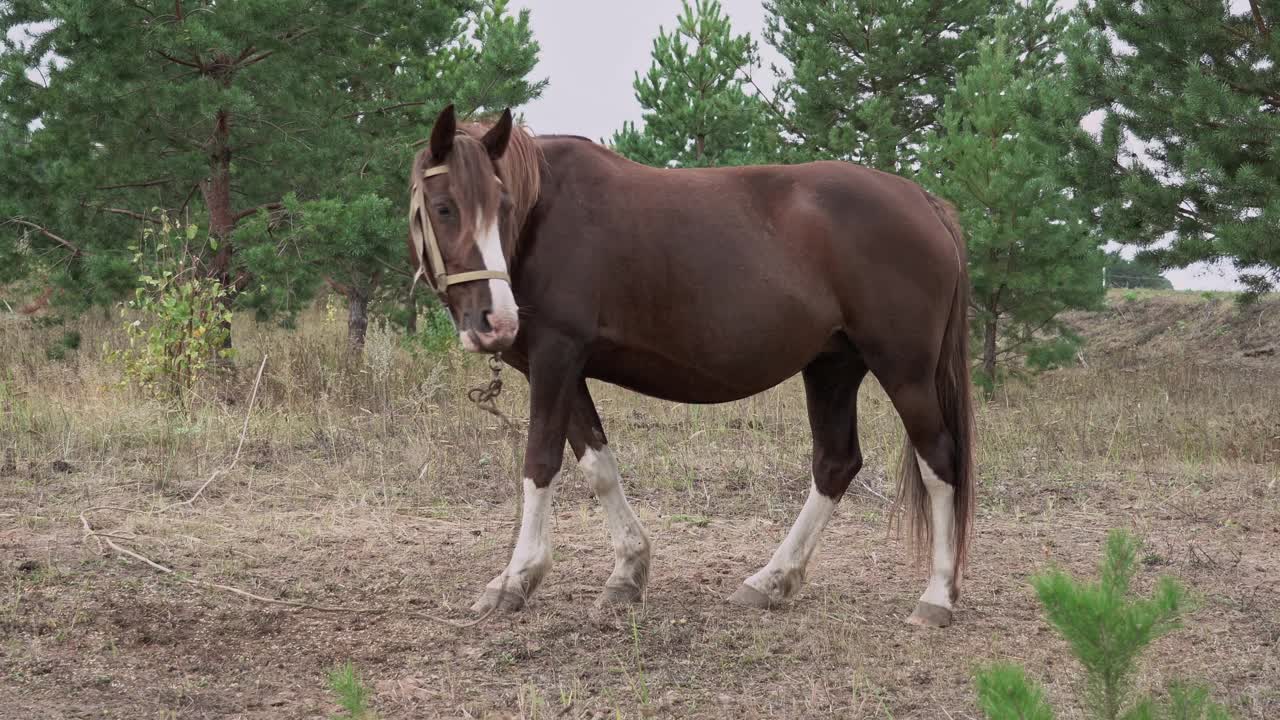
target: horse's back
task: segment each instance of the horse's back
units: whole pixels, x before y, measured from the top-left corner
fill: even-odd
[[[722,401],[756,393],[798,372],[842,334],[874,350],[906,327],[922,337],[940,334],[946,315],[935,310],[941,295],[950,297],[957,273],[955,245],[923,190],[905,179],[842,162],[704,169],[656,169],[633,163],[587,143],[574,140],[575,147],[555,147],[547,155],[551,171],[543,187],[549,196],[525,282],[538,275],[541,293],[566,296],[564,302],[535,299],[533,305],[569,307],[568,295],[578,299],[573,318],[557,318],[561,325],[591,336],[596,376],[652,394],[685,401]]]

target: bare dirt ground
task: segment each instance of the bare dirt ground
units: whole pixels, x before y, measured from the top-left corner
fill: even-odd
[[[326,674],[348,660],[361,671],[377,717],[770,717],[978,718],[971,673],[987,661],[1016,660],[1045,685],[1062,718],[1080,718],[1080,676],[1062,641],[1042,618],[1027,578],[1052,564],[1091,578],[1108,529],[1127,528],[1146,540],[1140,590],[1171,573],[1194,591],[1199,607],[1143,660],[1139,685],[1154,690],[1177,678],[1203,679],[1239,719],[1280,716],[1280,368],[1252,355],[1248,366],[1223,368],[1193,350],[1139,358],[1132,341],[1100,341],[1088,364],[1008,387],[979,410],[981,491],[975,543],[954,627],[933,631],[903,624],[925,582],[899,540],[886,535],[886,471],[898,449],[898,421],[873,381],[863,389],[861,434],[868,464],[827,530],[807,585],[791,607],[767,613],[727,605],[728,593],[766,561],[798,510],[808,485],[808,438],[801,387],[794,381],[749,401],[716,407],[679,407],[599,386],[596,397],[630,496],[655,545],[647,601],[631,608],[595,610],[591,604],[613,565],[604,519],[568,456],[554,526],[555,568],[526,610],[462,630],[407,614],[428,612],[463,621],[474,595],[507,560],[513,517],[513,446],[491,418],[459,402],[465,386],[485,379],[478,361],[381,355],[375,336],[364,370],[324,365],[341,333],[317,318],[307,333],[240,335],[271,358],[240,462],[191,505],[156,514],[101,509],[88,516],[95,529],[190,578],[236,586],[271,598],[367,609],[329,613],[264,604],[189,584],[97,547],[84,533],[78,514],[93,505],[153,510],[188,497],[233,455],[258,359],[248,351],[224,399],[190,416],[107,386],[110,374],[91,353],[67,364],[48,363],[34,335],[21,335],[34,351],[9,350],[0,406],[0,718],[327,718],[339,714]],[[520,415],[525,384],[513,378],[502,406]],[[1088,317],[1085,332],[1115,325],[1113,319]],[[0,329],[0,346],[13,349],[17,331]]]

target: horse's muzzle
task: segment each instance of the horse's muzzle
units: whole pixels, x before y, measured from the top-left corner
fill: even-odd
[[[518,319],[515,313],[509,312],[486,310],[474,315],[467,313],[463,319],[460,335],[460,341],[464,349],[471,352],[493,353],[504,351],[510,348],[514,342],[518,331]]]

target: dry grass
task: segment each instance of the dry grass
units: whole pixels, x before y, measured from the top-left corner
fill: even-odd
[[[1076,320],[1091,338],[1088,365],[1008,387],[979,411],[981,488],[976,544],[955,627],[938,633],[902,624],[925,580],[885,528],[886,469],[899,450],[899,421],[874,381],[863,389],[860,430],[868,467],[836,515],[800,599],[779,613],[746,612],[722,602],[741,580],[768,559],[808,489],[808,436],[801,385],[794,381],[747,401],[714,407],[675,406],[600,385],[594,391],[630,495],[656,546],[647,603],[616,612],[587,611],[612,564],[603,517],[573,470],[557,504],[555,570],[527,611],[464,632],[398,615],[326,615],[265,606],[191,587],[83,543],[76,513],[92,504],[158,508],[188,496],[233,453],[260,354],[271,355],[240,463],[193,505],[160,515],[100,512],[94,526],[180,572],[276,598],[440,613],[461,619],[474,594],[507,560],[517,450],[493,418],[465,403],[464,388],[487,379],[479,358],[408,353],[386,333],[373,332],[367,362],[345,357],[341,323],[317,311],[292,332],[246,324],[235,329],[241,353],[234,376],[207,385],[191,414],[178,413],[117,384],[100,347],[120,339],[103,318],[81,320],[84,348],[60,363],[44,357],[58,330],[0,321],[0,716],[323,718],[339,709],[325,687],[329,671],[351,659],[374,689],[371,705],[381,717],[975,717],[970,671],[980,662],[1014,658],[1043,680],[1066,718],[1082,717],[1068,699],[1078,687],[1062,643],[1041,619],[1025,578],[1049,562],[1090,574],[1109,527],[1132,528],[1149,541],[1143,584],[1166,572],[1180,576],[1202,599],[1186,630],[1159,641],[1140,678],[1149,687],[1179,676],[1204,677],[1242,719],[1280,714],[1280,558],[1280,359],[1255,351],[1280,337],[1277,303],[1244,314],[1206,299],[1143,297]],[[513,414],[525,414],[525,384],[512,376],[500,403]]]

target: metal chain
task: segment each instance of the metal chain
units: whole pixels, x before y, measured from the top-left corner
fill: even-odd
[[[494,402],[501,393],[503,386],[501,378],[502,361],[500,353],[496,353],[489,356],[488,363],[492,376],[489,384],[473,387],[468,392],[468,399],[478,405]]]
[[[519,435],[523,429],[520,422],[511,418],[496,406],[496,398],[501,394],[503,387],[501,372],[503,365],[500,353],[496,353],[489,356],[488,363],[491,373],[491,379],[487,384],[476,386],[470,389],[467,394],[468,399],[481,409],[499,418],[510,432]]]

